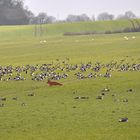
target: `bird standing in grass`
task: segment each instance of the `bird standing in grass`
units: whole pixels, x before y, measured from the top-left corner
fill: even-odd
[[[128,118],[121,118],[120,117],[119,122],[128,122]]]

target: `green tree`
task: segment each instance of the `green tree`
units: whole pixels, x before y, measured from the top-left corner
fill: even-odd
[[[24,8],[24,1],[22,0],[0,0],[0,25],[13,25],[20,24],[18,25],[23,24],[28,24],[30,20],[31,15],[33,15],[32,12],[31,12],[26,8]]]

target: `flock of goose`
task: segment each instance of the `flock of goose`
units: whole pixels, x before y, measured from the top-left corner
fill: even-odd
[[[65,61],[61,61],[57,58],[56,61],[49,64],[45,64],[37,65],[39,64],[34,65],[16,66],[9,65],[7,66],[0,66],[0,81],[23,81],[27,80],[40,81],[47,79],[50,83],[48,84],[55,83],[50,81],[52,80],[56,80],[65,79],[71,76],[74,76],[75,78],[80,80],[88,78],[111,78],[113,72],[117,72],[140,71],[140,63],[134,63],[136,62],[128,63],[127,63],[126,59],[125,59],[118,61],[112,61],[108,63],[103,63],[99,62],[93,63],[92,62],[77,64],[72,64],[70,63],[68,57]],[[99,96],[96,97],[97,100],[103,100],[106,95],[110,92],[110,88],[104,88]],[[73,98],[76,100],[86,100],[90,98],[87,96],[77,96]],[[0,107],[4,107],[5,105],[3,102],[7,101],[5,97],[0,97]],[[126,116],[125,118],[121,118],[117,121],[122,122],[128,122],[128,118]],[[35,96],[35,93],[30,93],[32,94],[28,94],[28,96]],[[133,89],[128,89],[127,92],[133,92]],[[18,100],[17,96],[12,98],[14,100]],[[22,103],[21,105],[26,107],[26,103]],[[124,99],[123,102],[128,102],[128,99]],[[112,96],[114,97],[117,95],[113,94]],[[57,83],[56,81],[55,84]]]
[[[16,66],[9,65],[7,66],[0,66],[0,81],[23,81],[28,79],[35,81],[41,81],[47,79],[52,80],[56,80],[65,79],[71,76],[73,76],[77,79],[96,78],[101,77],[105,78],[109,78],[112,77],[112,73],[115,71],[121,72],[132,71],[140,71],[140,63],[127,63],[124,59],[120,61],[112,61],[108,63],[105,64],[100,62],[92,63],[92,62],[77,64],[71,64],[69,61],[69,59],[65,61],[60,61],[58,58],[55,63],[38,65],[39,64],[34,65]]]

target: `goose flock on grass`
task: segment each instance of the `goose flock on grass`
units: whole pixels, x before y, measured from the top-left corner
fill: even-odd
[[[69,77],[75,77],[75,79],[83,80],[86,79],[105,78],[111,78],[113,73],[116,72],[121,72],[136,71],[140,71],[140,63],[132,62],[133,63],[128,63],[126,59],[124,59],[120,61],[116,61],[112,60],[111,62],[107,63],[98,62],[94,63],[90,62],[86,63],[75,64],[71,64],[69,61],[69,59],[68,57],[65,61],[61,61],[58,59],[55,60],[55,62],[43,64],[39,65],[39,64],[34,65],[16,66],[9,65],[7,66],[0,66],[0,81],[22,81],[29,80],[38,81],[42,81],[46,79],[53,80],[57,80],[66,79]]]

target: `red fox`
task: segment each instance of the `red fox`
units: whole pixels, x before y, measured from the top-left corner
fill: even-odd
[[[56,82],[48,80],[48,82],[47,82],[49,86],[58,86],[56,85],[61,86],[63,85],[63,84]]]

